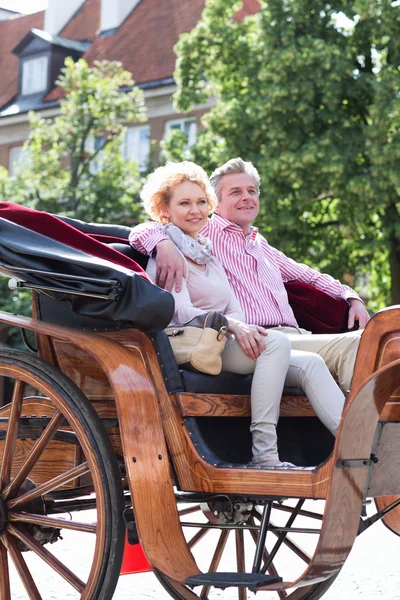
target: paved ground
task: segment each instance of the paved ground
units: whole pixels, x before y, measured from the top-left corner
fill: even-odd
[[[327,600],[400,600],[400,584],[399,559],[400,539],[385,528],[382,524],[377,523],[357,539],[350,556],[338,578],[323,598]],[[124,576],[120,577],[118,586],[112,600],[170,600],[170,596],[165,592],[152,573]],[[43,600],[75,600],[80,597],[62,580],[56,580],[52,572],[45,567],[41,567],[40,590]],[[65,547],[61,559],[66,561],[77,571],[89,549],[86,536],[84,544],[76,541],[76,534],[72,534],[70,540],[67,533],[65,537]],[[209,600],[238,600],[231,589],[213,593]],[[17,578],[13,589],[12,600],[26,600],[27,596],[21,583]],[[254,600],[268,600],[267,594],[257,594]],[[36,560],[30,553],[24,555],[28,561]],[[53,550],[54,546],[48,549]]]
[[[391,533],[381,524],[377,523],[357,539],[350,555],[338,578],[327,593],[323,596],[323,600],[400,600],[400,575],[399,562],[400,538]],[[121,577],[115,596],[115,600],[170,600],[170,596],[162,588],[151,574],[134,575]],[[227,589],[224,594],[219,597],[224,600],[231,600],[232,596]],[[254,599],[262,598],[262,594],[257,594]]]

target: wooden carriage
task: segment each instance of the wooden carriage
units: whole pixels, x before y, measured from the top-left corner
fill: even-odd
[[[375,314],[362,336],[353,381],[336,441],[316,418],[306,398],[293,389],[282,399],[279,438],[281,457],[303,466],[293,470],[248,467],[251,455],[249,377],[223,373],[218,378],[178,369],[163,329],[171,319],[171,297],[164,292],[153,301],[139,302],[150,288],[141,287],[140,277],[114,264],[87,255],[19,225],[0,218],[0,268],[19,285],[34,288],[33,319],[0,312],[0,322],[35,332],[37,354],[0,348],[0,376],[12,390],[12,396],[0,411],[0,600],[13,599],[15,570],[30,599],[44,599],[40,563],[47,565],[78,599],[111,600],[120,572],[126,530],[130,545],[140,544],[157,577],[174,599],[185,600],[220,598],[220,589],[233,588],[235,599],[244,600],[255,590],[261,599],[315,600],[322,597],[338,574],[351,549],[355,538],[380,518],[395,533],[400,534],[400,468],[400,306]],[[114,248],[129,255],[125,229],[65,220],[72,227],[84,232],[123,238]],[[71,566],[62,547],[74,535],[85,556],[78,569]],[[129,320],[129,303],[122,290],[136,280],[140,287],[130,289],[141,310]],[[376,512],[370,517],[362,516],[364,502],[375,498]]]

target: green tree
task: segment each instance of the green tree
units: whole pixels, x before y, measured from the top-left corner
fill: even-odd
[[[68,57],[57,84],[63,88],[66,98],[61,102],[60,115],[52,119],[44,119],[38,114],[30,113],[30,134],[24,146],[25,164],[16,169],[16,176],[7,181],[0,176],[0,199],[9,199],[10,189],[17,201],[31,207],[87,220],[120,222],[126,219],[133,220],[139,213],[138,192],[141,184],[136,164],[125,159],[121,152],[126,129],[124,123],[145,121],[145,108],[142,92],[134,84],[130,73],[123,69],[121,63],[104,61],[96,62],[92,68],[82,59],[75,63]]]
[[[0,168],[0,201],[13,201],[34,208],[90,221],[119,223],[124,222],[131,223],[138,219],[141,210],[138,195],[141,183],[136,164],[122,157],[122,147],[126,130],[124,123],[145,121],[145,108],[142,91],[134,86],[131,74],[123,69],[120,63],[107,61],[97,62],[91,68],[83,59],[75,63],[68,57],[57,84],[63,88],[65,97],[61,102],[60,115],[52,119],[44,119],[38,114],[30,113],[30,134],[24,146],[25,163],[17,168],[15,176],[10,177],[5,169]],[[30,307],[29,293],[10,293],[5,278],[0,278],[1,309],[29,314]]]
[[[349,273],[356,276],[363,272],[373,272],[369,288],[372,309],[388,301],[400,303],[400,235],[399,212],[400,172],[399,116],[400,52],[400,4],[386,0],[334,1],[312,0],[261,0],[260,12],[239,22],[234,17],[242,2],[228,3],[223,0],[208,0],[200,22],[190,33],[183,34],[176,48],[178,58],[175,76],[179,86],[175,99],[178,109],[186,111],[214,96],[217,105],[203,117],[204,127],[190,156],[209,170],[235,155],[250,160],[258,167],[262,178],[261,211],[257,224],[272,243],[298,260],[303,260],[340,278]],[[165,150],[176,159],[182,146],[182,141],[172,139]]]

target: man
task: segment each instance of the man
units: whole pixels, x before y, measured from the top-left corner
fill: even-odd
[[[351,332],[344,334],[313,334],[299,328],[289,303],[284,283],[288,281],[300,281],[311,284],[333,296],[345,299],[350,304],[348,324],[350,330],[357,320],[361,330],[370,319],[365,306],[355,291],[326,274],[322,274],[307,266],[296,262],[269,245],[252,224],[259,212],[260,177],[253,164],[235,157],[214,171],[210,179],[218,200],[217,210],[200,233],[211,239],[215,256],[221,261],[233,290],[241,305],[248,323],[255,324],[270,328],[278,328],[289,336],[293,349],[315,352],[322,357],[343,391],[347,391],[350,387],[361,331]],[[130,237],[130,244],[143,253],[151,254],[157,250],[157,284],[171,291],[174,282],[176,291],[180,291],[184,267],[183,259],[172,242],[166,238],[161,227],[153,223],[136,227]],[[259,355],[258,348],[252,348]]]

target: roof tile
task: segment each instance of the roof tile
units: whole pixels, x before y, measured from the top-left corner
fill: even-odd
[[[205,4],[204,0],[141,0],[118,29],[114,35],[107,37],[98,37],[84,56],[88,63],[92,65],[95,60],[114,60],[122,62],[125,69],[131,72],[136,83],[159,80],[172,75],[175,68],[175,56],[173,48],[182,32],[189,31],[195,26],[200,17]],[[63,92],[59,87],[47,94],[46,101],[54,100],[63,97]],[[61,35],[66,35],[64,30]]]
[[[204,7],[204,0],[146,0],[141,0],[113,36],[96,39],[94,43],[85,56],[89,63],[103,59],[121,61],[126,69],[132,73],[135,81],[139,83],[161,79],[171,76],[175,68],[175,56],[173,48],[181,33],[192,29],[196,24]]]
[[[261,7],[260,2],[257,0],[243,0],[243,5],[242,9],[240,9],[236,15],[236,20],[241,21],[247,16],[256,14],[260,9]]]
[[[206,0],[141,0],[114,34],[108,37],[95,37],[99,33],[100,23],[101,0],[87,0],[59,33],[60,36],[74,40],[89,40],[94,42],[84,57],[91,65],[96,60],[116,60],[122,62],[125,69],[131,72],[136,83],[155,81],[169,77],[174,73],[176,57],[173,49],[181,33],[191,30],[200,18]],[[18,59],[10,52],[31,28],[43,29],[44,13],[40,12],[0,23],[0,70],[2,77],[0,88],[0,107],[10,100],[18,92]],[[243,8],[236,14],[239,20],[258,11],[260,7],[258,0],[243,0]],[[55,87],[47,96],[45,102],[63,98],[63,90]]]
[[[10,101],[18,93],[19,61],[18,57],[11,52],[32,28],[43,29],[44,25],[44,11],[31,14],[0,22],[0,71],[1,75],[0,92],[0,106],[2,106]]]
[[[59,33],[60,36],[69,38],[75,40],[86,40],[93,41],[99,33],[100,25],[101,0],[87,0],[76,12],[65,26]]]

